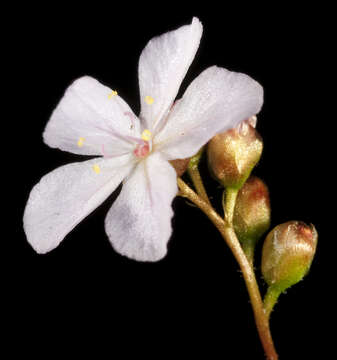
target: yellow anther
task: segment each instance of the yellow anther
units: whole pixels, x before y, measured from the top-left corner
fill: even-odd
[[[86,140],[82,137],[80,137],[77,143],[78,147],[82,147],[84,143],[84,140]]]
[[[145,102],[149,105],[153,104],[154,100],[151,96],[145,96]]]
[[[147,129],[145,129],[142,133],[141,138],[143,139],[141,140],[148,141],[151,139],[152,135],[152,133]]]
[[[99,166],[100,165],[95,164],[93,165],[93,169],[97,175],[98,174],[99,174],[101,170]]]
[[[109,100],[110,99],[113,97],[118,95],[118,92],[114,90],[108,95]]]

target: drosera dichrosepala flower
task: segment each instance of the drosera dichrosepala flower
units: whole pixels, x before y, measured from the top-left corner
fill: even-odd
[[[43,135],[45,143],[52,147],[77,154],[99,156],[90,160],[61,166],[42,178],[31,192],[24,214],[24,228],[29,242],[38,253],[45,253],[55,248],[76,225],[100,204],[123,182],[121,193],[113,204],[105,219],[105,230],[115,250],[131,258],[142,261],[157,261],[166,255],[167,243],[171,235],[172,201],[177,193],[176,172],[168,161],[191,157],[214,135],[236,126],[239,122],[258,113],[263,103],[263,91],[261,86],[249,76],[214,66],[203,71],[189,86],[182,97],[172,106],[182,81],[197,51],[202,33],[202,26],[198,18],[193,18],[192,23],[150,40],[141,54],[139,62],[139,81],[141,105],[140,116],[136,116],[115,90],[110,89],[89,76],[78,79],[69,87],[50,118]]]

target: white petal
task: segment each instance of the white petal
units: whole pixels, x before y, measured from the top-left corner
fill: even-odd
[[[24,227],[28,241],[38,253],[45,253],[58,246],[65,236],[85,217],[105,200],[116,188],[133,167],[131,155],[125,155],[120,157],[107,159],[98,158],[78,163],[69,164],[58,168],[43,177],[37,185],[32,189],[25,209],[24,218]]]
[[[66,91],[63,97],[53,113],[47,125],[43,135],[45,143],[52,147],[78,154],[89,155],[102,155],[103,150],[108,155],[118,155],[124,153],[129,149],[131,145],[125,138],[129,136],[139,136],[139,119],[134,115],[125,101],[109,88],[101,84],[96,80],[88,76],[85,76],[75,81]]]
[[[105,223],[106,231],[113,246],[116,251],[130,258],[141,261],[157,261],[164,257],[167,251],[167,243],[171,235],[171,220],[173,213],[171,206],[172,201],[177,192],[177,188],[176,173],[172,166],[157,153],[154,153],[145,160],[140,163],[124,184],[121,192],[119,196],[108,213]]]
[[[144,49],[140,57],[139,64],[139,80],[141,103],[141,113],[140,117],[145,121],[145,127],[153,131],[160,121],[168,111],[172,104],[178,92],[181,83],[197,51],[202,33],[202,26],[200,22],[197,18],[193,18],[192,23],[181,27],[176,30],[164,34],[151,40]],[[147,104],[146,97],[153,98],[153,104]]]
[[[243,120],[251,117],[259,112],[263,102],[263,88],[254,80],[248,76],[241,73],[231,72],[223,68],[219,68],[214,66],[207,69],[198,76],[190,85],[187,89],[183,97],[174,106],[170,115],[169,115],[165,126],[155,139],[156,149],[164,153],[167,159],[175,159],[184,158],[192,156],[217,133],[225,131],[236,126]]]

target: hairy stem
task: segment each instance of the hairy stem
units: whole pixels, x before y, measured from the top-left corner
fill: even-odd
[[[254,272],[243,251],[237,238],[230,219],[231,208],[234,209],[235,201],[233,206],[233,201],[224,207],[228,206],[227,213],[225,221],[218,215],[211,205],[198,196],[184,181],[178,178],[178,184],[181,194],[190,200],[204,212],[217,228],[231,250],[239,265],[243,275],[252,305],[256,324],[259,336],[268,360],[275,360],[279,358],[275,350],[269,327],[269,322],[264,310],[263,304],[255,276]],[[234,194],[231,194],[231,199],[233,200]]]
[[[270,315],[274,307],[277,302],[278,298],[281,293],[280,289],[276,287],[272,286],[269,286],[269,287],[266,294],[264,298],[264,307],[266,315],[269,320],[270,316]]]

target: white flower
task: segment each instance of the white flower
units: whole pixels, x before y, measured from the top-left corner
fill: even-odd
[[[49,146],[77,154],[101,156],[93,159],[60,167],[43,177],[31,192],[24,214],[24,228],[29,242],[38,253],[45,253],[55,248],[76,225],[106,199],[123,180],[123,189],[106,216],[105,228],[114,249],[120,253],[134,259],[144,261],[155,261],[164,257],[167,250],[167,243],[171,235],[172,201],[177,192],[176,173],[168,160],[191,157],[215,134],[236,126],[241,121],[259,113],[263,100],[263,90],[258,83],[246,75],[213,66],[204,71],[190,84],[182,98],[172,106],[182,81],[197,51],[202,33],[202,24],[195,17],[191,24],[152,39],[143,50],[139,62],[139,80],[141,103],[141,112],[138,118],[118,94],[91,77],[85,76],[75,81],[68,89],[53,113],[44,132],[44,140]]]

